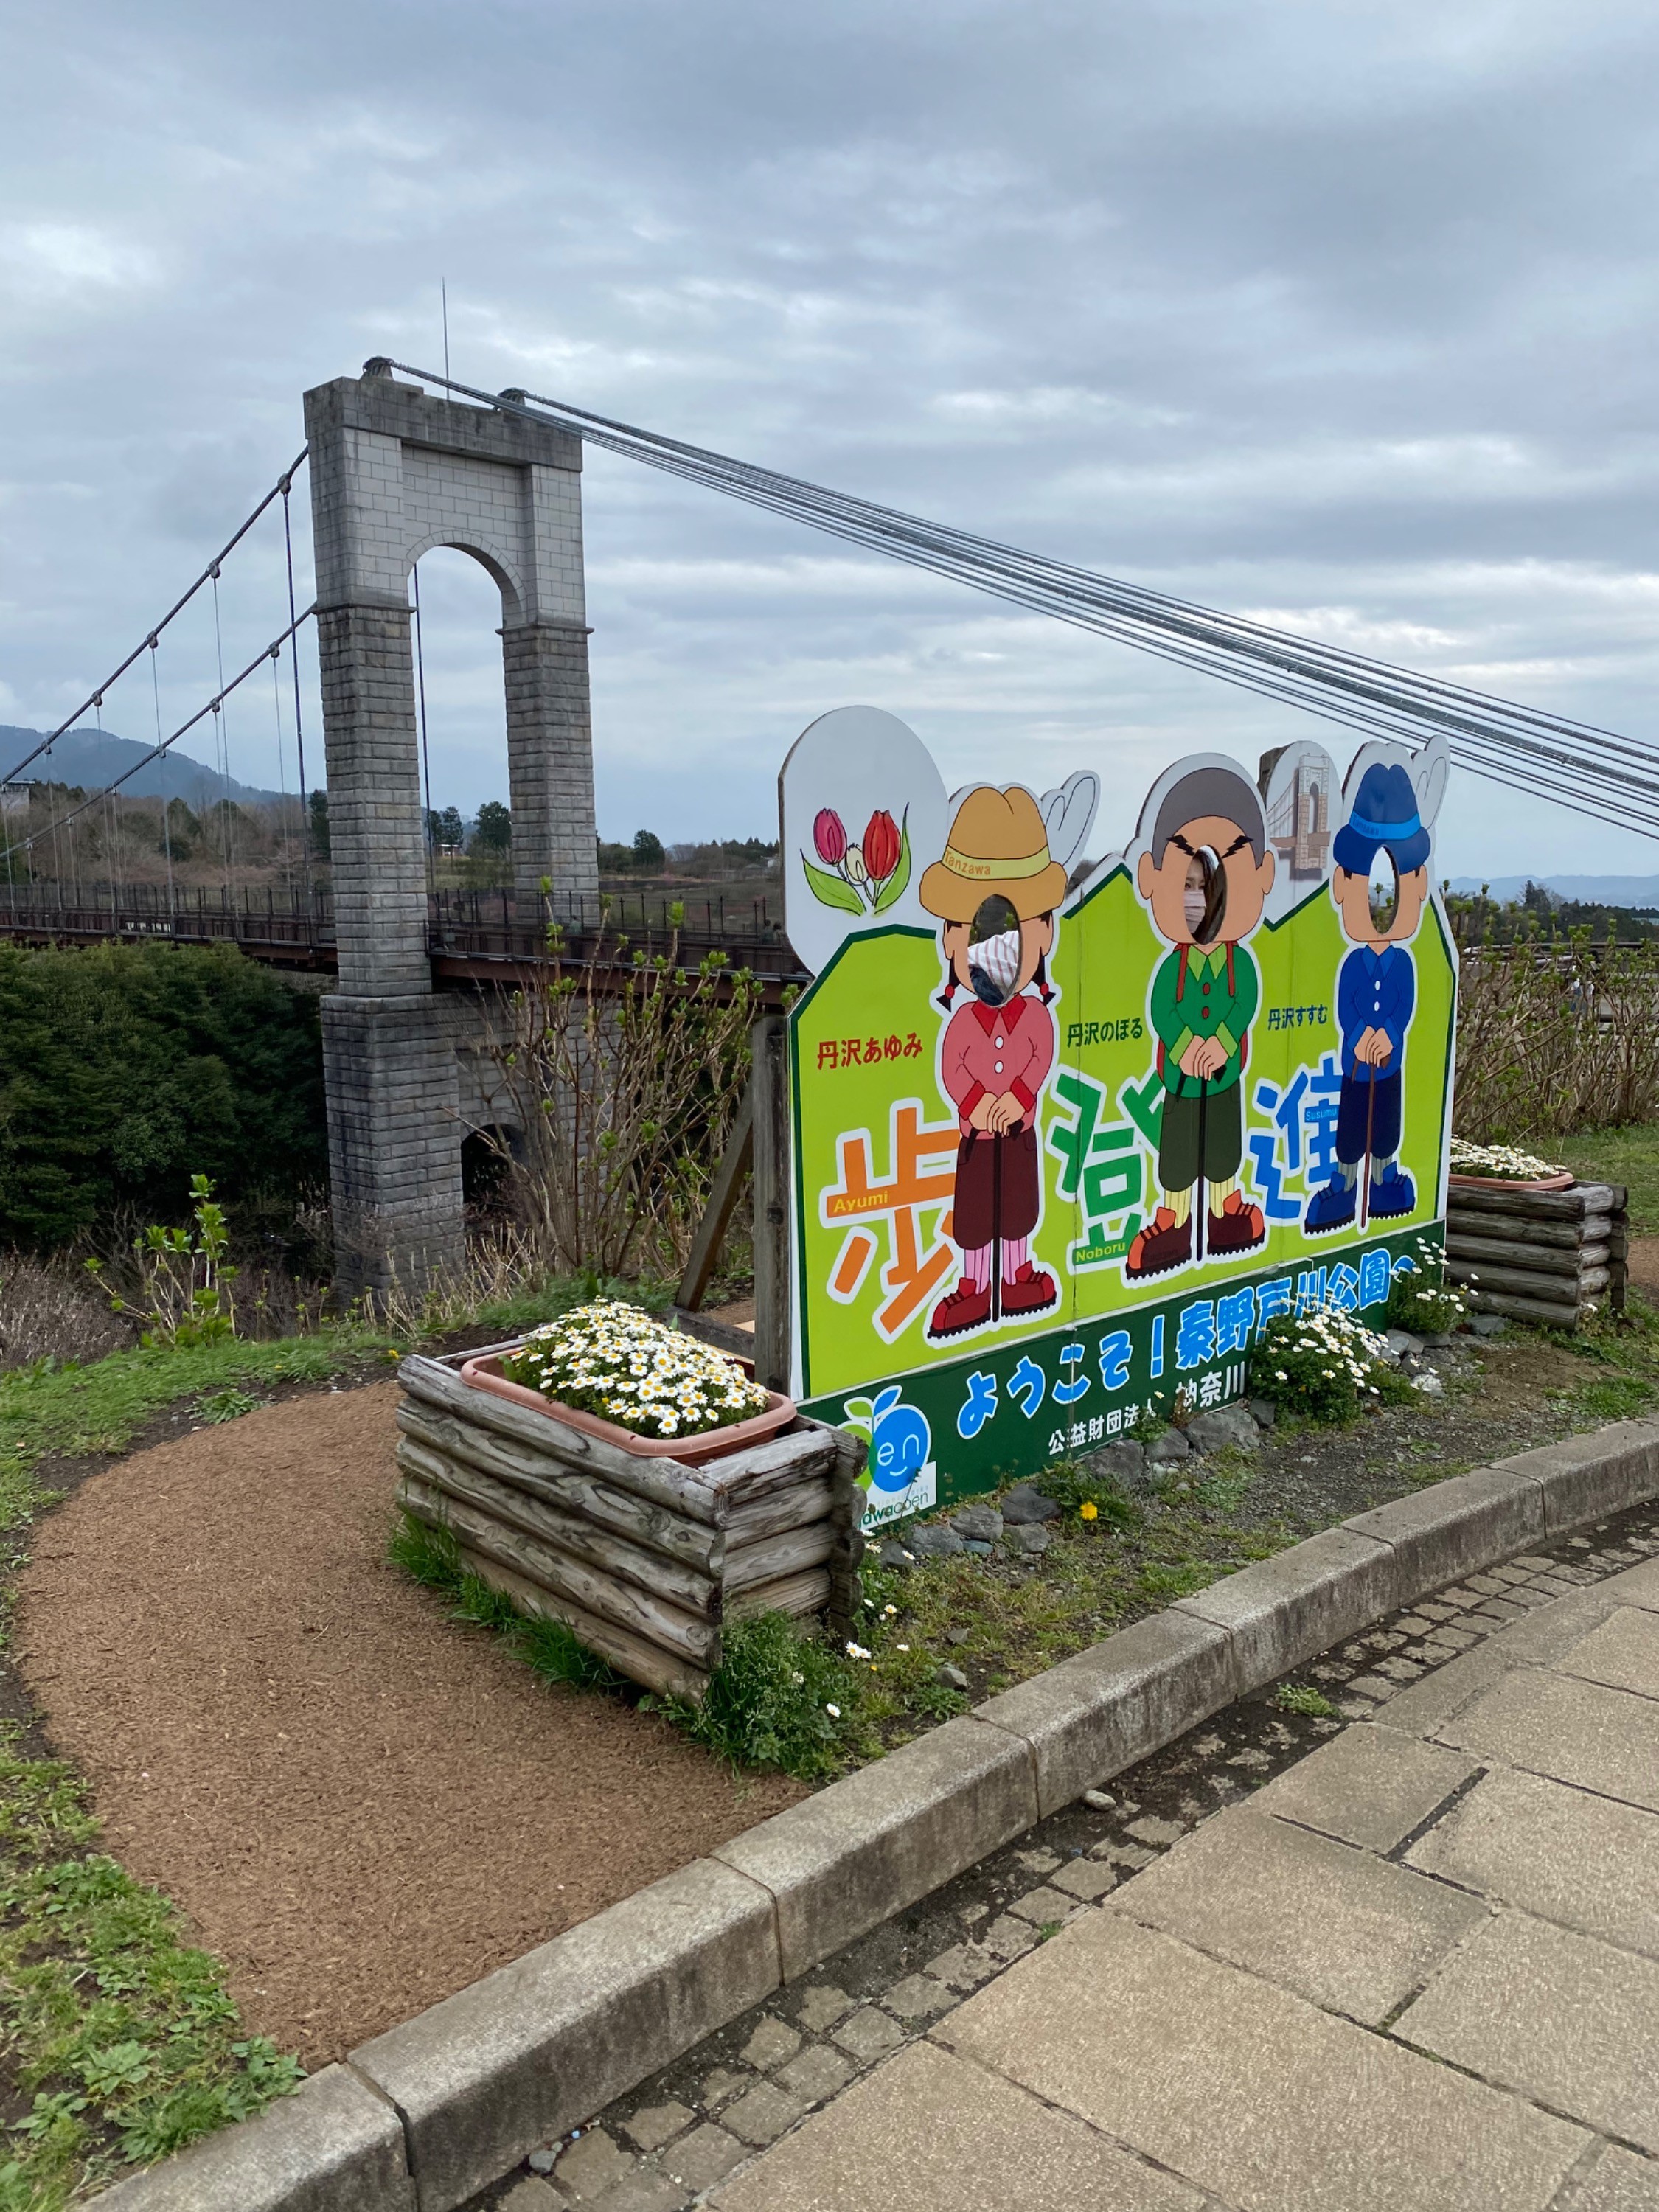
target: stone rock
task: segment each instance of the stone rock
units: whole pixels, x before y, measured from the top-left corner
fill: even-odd
[[[950,1687],[961,1692],[967,1692],[969,1687],[969,1679],[963,1670],[952,1664],[943,1664],[937,1670],[939,1680]]]
[[[1257,1398],[1249,1401],[1249,1412],[1260,1430],[1265,1431],[1275,1427],[1277,1418],[1277,1404],[1270,1399]]]
[[[950,1628],[945,1631],[945,1640],[953,1645],[958,1645],[967,1643],[971,1639],[972,1631],[969,1628],[958,1626]]]
[[[1186,1434],[1181,1429],[1171,1427],[1163,1431],[1145,1448],[1148,1464],[1164,1465],[1184,1459],[1189,1455],[1190,1446]]]
[[[533,2172],[542,2175],[551,2173],[558,2154],[553,2148],[544,2147],[530,2153],[527,2162]]]
[[[981,1558],[991,1556],[994,1547],[989,1541],[964,1538],[963,1549],[968,1554]]]
[[[1139,1442],[1130,1437],[1114,1441],[1090,1455],[1084,1463],[1090,1474],[1130,1491],[1145,1482],[1146,1449]]]
[[[1478,1313],[1470,1316],[1468,1326],[1475,1334],[1484,1337],[1495,1337],[1505,1333],[1508,1327],[1507,1320],[1502,1316],[1486,1313]]]
[[[1213,1451],[1229,1446],[1250,1453],[1260,1449],[1260,1431],[1247,1408],[1236,1403],[1201,1412],[1191,1419],[1186,1430],[1189,1445],[1201,1452]]]
[[[882,1540],[877,1554],[877,1564],[884,1569],[903,1571],[914,1564],[915,1553],[896,1537],[890,1536]]]
[[[994,1505],[984,1503],[975,1503],[965,1506],[954,1514],[950,1523],[964,1540],[992,1543],[1001,1535],[1003,1529],[1003,1515]]]
[[[1021,1484],[1010,1492],[1003,1501],[1002,1516],[1005,1523],[1011,1527],[1035,1524],[1059,1518],[1061,1513],[1060,1505],[1027,1484]]]
[[[937,1523],[916,1528],[911,1532],[908,1540],[910,1550],[921,1558],[942,1558],[959,1555],[963,1550],[963,1540],[949,1523]]]
[[[1423,1395],[1431,1396],[1440,1396],[1444,1395],[1444,1384],[1439,1375],[1431,1371],[1414,1376],[1412,1388]]]
[[[1384,1341],[1396,1363],[1408,1353],[1416,1353],[1423,1349],[1424,1340],[1410,1332],[1397,1328],[1390,1328],[1384,1332]]]
[[[1048,1528],[1037,1523],[1014,1525],[1006,1531],[1004,1541],[1011,1551],[1027,1557],[1040,1557],[1048,1549],[1053,1540],[1052,1532]]]
[[[1446,1332],[1429,1332],[1422,1334],[1421,1342],[1425,1349],[1443,1350],[1455,1347],[1456,1343],[1455,1334]],[[1503,1322],[1499,1319],[1498,1327],[1503,1328]]]
[[[1099,1789],[1091,1789],[1084,1790],[1082,1802],[1093,1809],[1105,1811],[1115,1808],[1118,1802],[1113,1794]]]

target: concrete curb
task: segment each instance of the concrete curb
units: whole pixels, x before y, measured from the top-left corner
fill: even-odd
[[[1231,1703],[1386,1614],[1559,1533],[1659,1494],[1659,1419],[1638,1420],[1525,1453],[1368,1512],[1179,1601],[818,1793],[357,2050],[264,2113],[97,2198],[108,2212],[199,2212],[234,2203],[240,2212],[449,2212],[549,2138],[574,2127],[779,1987],[919,1899],[1046,1816]]]

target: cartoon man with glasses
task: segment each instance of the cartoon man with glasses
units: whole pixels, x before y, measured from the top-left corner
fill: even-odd
[[[1137,869],[1137,888],[1157,929],[1173,948],[1154,975],[1149,1006],[1164,1091],[1158,1170],[1162,1200],[1150,1223],[1135,1237],[1123,1266],[1130,1282],[1168,1273],[1194,1259],[1195,1227],[1202,1237],[1197,1256],[1233,1256],[1262,1244],[1267,1231],[1261,1210],[1244,1199],[1237,1185],[1243,1145],[1242,1079],[1261,995],[1260,972],[1245,941],[1260,921],[1276,871],[1259,796],[1242,771],[1208,762],[1179,776],[1164,793]],[[1200,1185],[1208,1202],[1195,1216],[1195,1188]]]

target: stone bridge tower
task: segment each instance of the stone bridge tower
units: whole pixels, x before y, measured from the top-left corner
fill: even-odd
[[[580,502],[581,441],[555,426],[427,395],[371,363],[362,380],[339,379],[306,393],[339,985],[322,1004],[331,1184],[340,1279],[352,1289],[414,1279],[462,1256],[461,1114],[456,1047],[463,1002],[434,992],[428,947],[428,898],[408,583],[415,560],[440,545],[472,554],[500,586],[514,877],[521,896],[550,877],[557,900],[593,894],[597,878]]]

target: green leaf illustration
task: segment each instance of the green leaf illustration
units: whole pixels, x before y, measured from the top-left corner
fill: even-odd
[[[853,913],[863,913],[863,902],[857,891],[841,877],[816,866],[802,854],[802,861],[808,884],[819,902],[828,906]]]
[[[883,912],[902,895],[909,880],[911,867],[911,851],[908,831],[908,806],[902,819],[900,857],[893,872],[881,888],[874,902],[873,910],[878,913]]]

